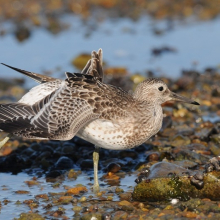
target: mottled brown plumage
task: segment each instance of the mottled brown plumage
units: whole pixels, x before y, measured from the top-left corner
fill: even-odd
[[[0,104],[0,129],[6,132],[19,136],[27,138],[34,138],[56,140],[67,140],[71,139],[76,135],[94,144],[96,147],[93,157],[94,163],[94,190],[98,191],[99,187],[97,174],[99,154],[98,153],[98,147],[117,150],[135,147],[141,144],[159,131],[162,124],[163,116],[161,104],[169,100],[174,100],[181,101],[197,105],[198,103],[186,98],[173,93],[169,90],[164,82],[158,79],[148,79],[138,85],[133,94],[128,93],[119,88],[103,83],[102,58],[102,49],[97,52],[92,52],[92,57],[84,68],[81,73],[71,73],[67,72],[65,81],[22,70],[6,65],[7,66],[32,78],[41,84],[33,88],[16,103],[4,104]],[[8,136],[1,143],[2,146],[8,139]]]
[[[93,51],[91,59],[81,73],[66,73],[66,79],[62,80],[49,77],[48,79],[39,74],[33,74],[36,80],[42,84],[34,88],[28,93],[17,103],[0,105],[0,129],[18,136],[29,138],[35,138],[55,140],[68,140],[77,135],[93,143],[97,146],[110,149],[120,149],[131,148],[142,143],[158,132],[161,127],[163,115],[161,105],[164,102],[173,99],[172,94],[164,82],[158,79],[148,79],[138,85],[133,95],[116,87],[103,83],[103,75],[101,62],[102,58],[101,50],[97,53]],[[33,76],[29,72],[25,71],[25,75]],[[23,70],[11,67],[16,70],[22,72]],[[186,99],[182,101],[187,101],[193,103],[193,101]],[[158,89],[163,87],[163,92]]]

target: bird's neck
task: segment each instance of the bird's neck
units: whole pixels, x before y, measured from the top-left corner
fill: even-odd
[[[145,123],[149,124],[153,124],[155,126],[156,130],[160,129],[161,125],[162,125],[163,115],[162,106],[159,104],[155,102],[144,102],[142,105],[142,112]]]

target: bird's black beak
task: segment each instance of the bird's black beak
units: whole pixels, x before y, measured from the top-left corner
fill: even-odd
[[[201,105],[199,103],[195,101],[185,97],[172,92],[171,92],[170,96],[171,100],[183,102],[196,105]]]

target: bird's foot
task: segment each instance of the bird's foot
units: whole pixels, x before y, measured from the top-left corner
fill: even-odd
[[[100,187],[98,183],[94,183],[93,188],[93,193],[96,194],[100,191]]]
[[[7,136],[1,141],[0,142],[0,149],[6,144],[9,139],[9,137]]]

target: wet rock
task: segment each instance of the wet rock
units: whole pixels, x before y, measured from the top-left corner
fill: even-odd
[[[213,155],[218,156],[220,155],[220,146],[212,142],[209,144],[209,147],[211,151],[213,154]]]
[[[195,129],[189,128],[184,128],[180,130],[179,129],[178,134],[184,136],[188,136],[193,135],[195,131],[193,130]]]
[[[160,155],[159,160],[159,161],[166,160],[174,160],[175,159],[175,155],[171,152],[169,151],[172,151],[168,148],[167,147],[167,151],[164,151],[159,154]],[[165,150],[165,148],[163,149]]]
[[[100,213],[96,213],[92,214],[85,214],[79,219],[84,220],[102,220],[103,218],[102,214]]]
[[[39,182],[34,179],[26,181],[25,182],[29,187],[35,185],[39,185]]]
[[[220,88],[218,87],[217,87],[213,89],[211,93],[211,95],[215,97],[219,97],[220,95]]]
[[[24,190],[18,190],[14,192],[17,194],[29,194],[31,192]]]
[[[31,149],[35,151],[43,151],[42,146],[41,144],[37,143],[32,143],[30,146]]]
[[[175,159],[178,160],[190,160],[200,164],[205,164],[209,159],[209,157],[205,155],[203,155],[199,153],[197,153],[191,150],[180,150],[176,155]]]
[[[188,169],[189,168],[193,168],[197,166],[199,164],[189,160],[183,160],[181,161],[174,161],[173,164],[175,164],[181,167]]]
[[[202,128],[196,128],[195,136],[202,140],[207,140],[212,133],[213,132],[213,128],[211,127],[204,127]]]
[[[50,169],[48,168],[52,165],[51,164],[46,158],[47,157],[43,157],[40,162],[39,164],[41,168],[45,170]]]
[[[17,219],[20,220],[44,220],[46,219],[39,214],[35,213],[21,213],[19,218]]]
[[[132,194],[130,192],[127,192],[119,194],[119,196],[121,200],[125,200],[130,201],[131,197],[132,199]]]
[[[204,174],[201,172],[197,172],[195,175],[194,174],[190,180],[192,185],[193,185],[198,189],[202,189],[204,186],[204,180],[203,182]]]
[[[175,135],[177,136],[173,137],[170,143],[172,146],[179,147],[190,144],[191,142],[191,140],[187,137],[180,135]]]
[[[112,186],[113,185],[118,185],[120,178],[119,176],[114,174],[115,173],[108,172],[105,176],[104,174],[102,178],[105,179],[105,180],[108,184]]]
[[[220,134],[217,134],[213,135],[210,137],[211,141],[212,141],[217,144],[220,144]]]
[[[71,196],[61,196],[58,200],[58,202],[62,204],[66,204],[70,203],[73,199],[73,197]]]
[[[165,128],[165,129],[159,132],[160,136],[165,137],[173,137],[179,132],[174,128]]]
[[[121,166],[119,164],[115,163],[110,163],[107,167],[107,172],[116,173],[121,169]]]
[[[43,145],[43,151],[49,151],[52,155],[53,153],[55,149],[56,148],[52,146],[47,143],[48,144]]]
[[[214,170],[220,171],[220,156],[215,157],[211,158],[207,164],[205,166],[205,171],[208,172],[212,172]]]
[[[28,167],[29,163],[28,161],[26,162],[24,158],[22,156],[14,154],[11,154],[6,157],[1,157],[0,160],[0,168],[1,172],[6,172],[10,171],[14,174],[16,174],[20,172],[24,169]]]
[[[64,144],[62,148],[62,152],[65,154],[73,154],[74,153],[76,149],[75,150],[75,145],[73,144]]]
[[[108,165],[112,163],[116,163],[120,165],[122,168],[125,164],[126,166],[126,162],[123,160],[116,158],[112,158],[114,157],[110,158],[106,158],[106,160],[102,161],[102,165],[107,167]]]
[[[146,159],[148,162],[157,161],[158,161],[160,157],[160,153],[156,152],[151,152],[146,155]]]
[[[149,144],[143,144],[139,146],[134,148],[135,151],[139,153],[144,151],[148,151],[153,149],[153,145]]]
[[[82,196],[79,200],[80,203],[86,202],[87,200],[88,199],[84,196]],[[81,193],[85,191],[80,191]]]
[[[67,175],[69,179],[73,178],[76,179],[79,174],[82,172],[78,171],[77,172],[72,169],[68,172],[68,174]]]
[[[73,209],[74,212],[80,212],[83,208],[80,206],[74,206]]]
[[[31,148],[30,147],[25,149],[21,152],[21,154],[29,156],[31,156],[35,151]]]
[[[83,192],[87,192],[88,191],[86,187],[84,186],[76,186],[78,187],[71,188],[67,190],[67,194],[73,195],[77,195]]]
[[[56,168],[54,169],[60,170],[71,169],[73,166],[73,162],[70,158],[63,156],[59,158],[57,162],[56,162],[54,167]]]
[[[148,172],[146,172],[147,179],[158,178],[164,177],[168,177],[170,173],[171,174],[182,175],[186,172],[191,172],[186,169],[182,167],[175,164],[170,163],[166,162],[158,162],[151,166]]]
[[[40,199],[49,200],[49,198],[47,194],[39,194],[35,196],[36,199]]]
[[[118,203],[119,208],[124,211],[133,211],[135,209],[133,205],[129,202],[125,200],[121,201]]]
[[[129,157],[133,159],[135,159],[139,156],[138,155],[135,151],[131,150],[122,150],[124,151],[120,151],[119,156],[121,158]]]
[[[208,198],[216,200],[220,199],[220,193],[219,189],[220,185],[219,177],[220,178],[219,171],[214,171],[208,174],[205,174],[204,177],[199,175],[199,173],[192,173],[188,170],[180,167],[177,169],[173,169],[176,165],[172,165],[163,163],[165,164],[156,164],[152,166],[152,170],[143,181],[139,182],[137,186],[136,186],[132,195],[133,199],[140,201],[158,201],[169,200],[175,198],[182,200],[187,200],[190,198]],[[202,188],[195,187],[194,183],[195,183]],[[191,181],[194,177],[196,181]],[[188,177],[193,175],[191,179]],[[171,175],[169,174],[174,173]],[[204,183],[204,185],[201,184]]]
[[[128,219],[128,213],[124,211],[118,211],[114,213],[114,219],[117,220],[124,219]]]
[[[52,155],[50,151],[45,151],[41,153],[37,159],[38,160],[42,160],[44,158],[50,158],[51,156]]]
[[[55,178],[60,176],[64,173],[62,171],[58,170],[53,170],[49,171],[46,175],[46,178]]]
[[[83,170],[93,169],[93,160],[91,159],[83,159],[85,160],[81,160],[80,163],[78,161],[77,163],[79,163],[81,168]]]
[[[175,117],[186,118],[192,118],[192,114],[185,108],[180,108],[182,109],[175,110],[174,109],[173,114]]]

